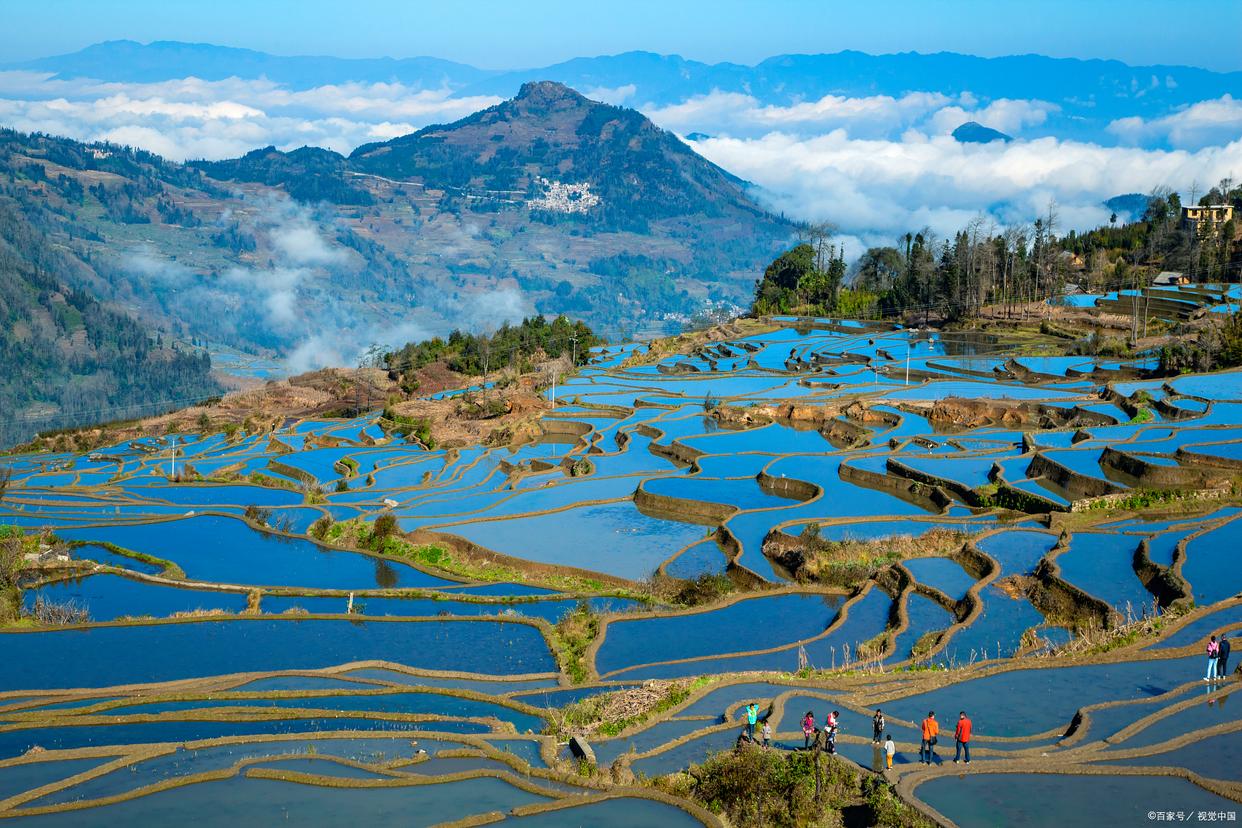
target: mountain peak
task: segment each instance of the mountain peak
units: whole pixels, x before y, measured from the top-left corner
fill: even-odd
[[[564,84],[554,81],[545,80],[526,82],[522,84],[516,97],[512,99],[514,103],[528,103],[538,105],[548,105],[566,102],[580,104],[588,100],[575,90]]]
[[[556,193],[565,188],[580,188],[590,193],[589,206],[573,211],[590,214],[597,227],[645,227],[647,222],[682,216],[765,215],[744,193],[745,184],[696,154],[675,136],[659,128],[638,111],[592,101],[560,82],[525,82],[516,97],[450,124],[430,126],[409,135],[356,148],[346,163],[351,170],[415,183],[451,194],[467,193],[472,200],[501,199],[498,203],[545,204],[545,191]]]

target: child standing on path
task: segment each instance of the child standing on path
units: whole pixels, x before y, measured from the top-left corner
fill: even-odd
[[[965,711],[960,711],[959,718],[955,731],[956,752],[953,764],[957,764],[963,753],[965,754],[965,764],[970,765],[970,753],[969,744],[971,736],[972,724]]]
[[[877,709],[873,718],[873,743],[879,743],[885,728],[885,719],[881,709]]]
[[[755,740],[755,730],[758,719],[758,708],[756,703],[752,702],[746,707],[747,725],[748,734],[752,742]]]
[[[1207,655],[1207,671],[1203,681],[1210,682],[1217,680],[1217,664],[1219,653],[1219,645],[1215,635],[1212,635],[1207,645],[1206,651]]]
[[[920,749],[920,762],[931,765],[934,757],[934,748],[937,742],[939,726],[935,718],[934,711],[929,711],[928,715],[921,724],[922,738]]]
[[[812,711],[807,711],[802,722],[802,728],[804,735],[804,749],[810,748],[815,729],[814,724],[814,719]]]
[[[887,769],[891,770],[893,768],[893,764],[895,752],[895,744],[890,733],[888,734],[884,743],[884,751],[886,755],[887,765]]]
[[[762,727],[762,743],[764,748],[768,748],[770,743],[771,735],[771,726],[769,721],[765,720]]]

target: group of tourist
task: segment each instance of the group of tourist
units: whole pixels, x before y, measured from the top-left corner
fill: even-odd
[[[813,711],[808,710],[802,719],[801,725],[804,736],[804,749],[824,750],[830,754],[835,753],[840,713],[836,709],[828,716],[822,729],[817,728]],[[1212,635],[1207,645],[1207,671],[1203,681],[1210,682],[1224,680],[1228,674],[1228,663],[1231,651],[1230,641],[1223,635]],[[772,732],[771,725],[767,718],[763,719],[759,740],[755,736],[759,722],[758,703],[752,702],[745,707],[746,725],[738,741],[739,747],[745,744],[760,744],[765,748],[770,747]],[[941,729],[934,711],[929,711],[926,718],[921,721],[920,763],[930,765],[940,760],[935,751]],[[954,731],[955,749],[954,764],[964,763],[970,765],[970,743],[972,735],[972,722],[965,711],[960,711]],[[886,722],[882,709],[877,709],[873,717],[873,744],[881,747],[887,769],[892,770],[896,749],[891,733],[886,733]]]
[[[921,724],[920,763],[930,765],[939,760],[935,752],[940,730],[940,726],[933,711],[929,711],[927,716]],[[972,735],[972,722],[965,711],[960,711],[954,733],[956,747],[954,765],[964,760],[966,765],[970,765],[970,743]]]
[[[1207,659],[1207,670],[1203,680],[1210,683],[1225,679],[1228,674],[1228,664],[1231,648],[1229,640],[1222,634],[1218,642],[1217,635],[1212,635],[1206,647]]]
[[[816,749],[835,754],[840,712],[834,709],[826,719],[823,728],[817,728],[813,711],[808,710],[802,719],[801,725],[804,736],[804,750]],[[750,702],[745,709],[746,724],[738,740],[739,747],[749,744],[761,744],[765,749],[771,745],[771,725],[766,717],[762,723],[759,738],[756,738],[756,729],[759,724],[759,710],[757,702]],[[940,760],[935,752],[940,730],[934,711],[930,711],[921,724],[920,763],[930,765]],[[955,746],[954,764],[970,764],[970,746],[973,724],[966,711],[960,711],[954,732]],[[881,708],[877,709],[872,719],[873,745],[881,745],[888,769],[892,770],[896,749],[891,733],[886,733],[886,720]]]
[[[829,753],[836,754],[836,741],[839,724],[840,712],[834,709],[826,719],[823,730],[816,727],[813,712],[808,710],[802,720],[802,728],[804,735],[804,749],[814,748],[825,750]]]
[[[814,748],[832,754],[836,752],[836,742],[840,713],[835,709],[828,717],[822,729],[816,727],[813,711],[807,711],[802,720],[802,727],[804,735],[804,750]],[[770,721],[765,717],[760,728],[758,703],[752,702],[745,707],[745,725],[737,741],[738,748],[751,744],[758,744],[767,749],[771,744],[772,731]],[[759,727],[758,738],[755,734]]]

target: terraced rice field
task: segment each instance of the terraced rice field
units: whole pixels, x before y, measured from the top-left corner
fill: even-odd
[[[713,813],[637,781],[678,770],[734,743],[743,704],[758,701],[780,747],[801,746],[800,715],[843,711],[838,759],[882,772],[869,729],[870,712],[882,706],[897,743],[896,790],[936,819],[965,826],[1016,824],[1031,798],[1054,804],[1038,821],[1146,817],[1147,810],[1239,810],[1237,677],[1202,682],[1206,636],[1242,630],[1242,518],[1231,491],[1242,433],[1242,373],[1149,379],[1150,362],[1014,357],[997,344],[960,334],[923,335],[864,322],[780,321],[774,331],[627,368],[638,347],[599,349],[596,362],[563,384],[544,440],[515,450],[474,446],[431,451],[389,433],[377,417],[293,423],[271,435],[173,435],[77,454],[16,456],[0,522],[70,540],[74,561],[45,570],[23,601],[74,602],[90,611],[88,624],[0,630],[0,815],[33,825],[157,823],[191,814],[202,824],[440,823],[493,818],[530,826],[719,824]],[[553,733],[560,710],[578,699],[656,679],[697,679],[682,702],[592,744],[607,777],[584,780]],[[900,549],[853,585],[796,577],[772,550],[797,544],[809,525],[825,543],[856,542]],[[370,523],[383,513],[440,556],[409,557],[345,547],[339,535],[310,536],[312,524]],[[933,766],[917,764],[917,723],[932,708],[949,729],[959,709],[970,710],[977,733],[968,774],[946,763],[946,737]],[[665,606],[645,588],[652,577],[728,576],[740,590],[699,606]],[[571,679],[555,623],[585,601],[599,628]],[[944,428],[937,406],[998,404],[1022,411],[1022,420]],[[783,402],[831,408],[821,422],[715,417],[715,408],[779,412]],[[1143,633],[1102,647],[1082,637],[1147,620]],[[444,564],[463,549],[494,562],[486,574]],[[1149,490],[1199,493],[1166,501],[1134,497]],[[172,482],[173,463],[202,480]]]

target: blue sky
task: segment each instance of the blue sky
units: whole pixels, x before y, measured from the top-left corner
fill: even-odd
[[[437,0],[212,0],[208,2],[177,0],[47,0],[41,3],[1,0],[5,24],[0,32],[0,60],[17,60],[68,52],[105,39],[180,40],[239,46],[280,54],[327,54],[349,57],[434,55],[490,69],[545,65],[572,57],[644,49],[702,60],[752,63],[775,54],[857,50],[876,52],[947,50],[988,56],[1031,52],[1068,57],[1119,59],[1132,64],[1168,63],[1199,66],[1220,71],[1242,69],[1242,0],[937,0],[888,0],[879,3],[833,0],[630,0],[624,3],[583,0]]]

